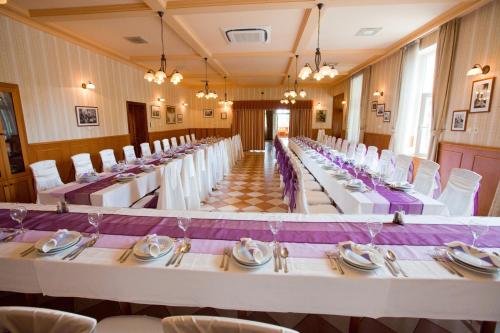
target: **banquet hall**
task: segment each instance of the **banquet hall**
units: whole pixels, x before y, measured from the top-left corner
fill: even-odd
[[[352,333],[500,333],[500,89],[495,87],[500,70],[500,0],[0,0],[0,184],[0,333],[127,333],[131,332]]]

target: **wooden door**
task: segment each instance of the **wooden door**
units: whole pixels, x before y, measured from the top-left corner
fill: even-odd
[[[273,126],[274,128],[273,119],[273,110],[266,110],[265,114],[266,120],[266,126],[265,130],[266,130],[265,136],[265,140],[273,140]]]
[[[32,202],[34,199],[34,190],[32,177],[29,169],[27,155],[27,141],[21,102],[18,86],[14,84],[0,83],[0,201],[17,202]]]
[[[135,148],[137,156],[140,156],[140,144],[144,142],[149,142],[148,122],[147,115],[147,111],[146,104],[144,103],[133,102],[127,101],[127,115],[129,132],[130,142]]]
[[[333,100],[332,119],[332,135],[338,138],[342,136],[343,113],[343,109],[344,109],[342,102],[343,100],[344,102],[344,93],[341,93],[341,94],[334,96]]]

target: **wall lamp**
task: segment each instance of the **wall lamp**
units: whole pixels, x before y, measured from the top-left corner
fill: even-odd
[[[91,89],[91,90],[95,89],[95,84],[94,84],[90,81],[87,82],[89,83],[82,83],[82,85],[81,85],[83,89]]]
[[[165,98],[160,97],[156,99],[158,100],[156,101],[161,102],[165,102]]]
[[[486,74],[490,71],[490,67],[489,65],[485,65],[484,67],[479,64],[475,64],[472,68],[467,71],[466,75],[468,76],[472,76],[482,74]]]
[[[381,91],[376,90],[373,94],[373,96],[379,97],[377,96],[382,96],[385,94],[383,93],[385,92]]]

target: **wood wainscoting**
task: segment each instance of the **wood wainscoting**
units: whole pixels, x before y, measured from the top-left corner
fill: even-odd
[[[367,147],[370,146],[375,146],[379,148],[379,154],[381,150],[390,148],[389,147],[389,146],[391,135],[386,134],[370,133],[365,132],[363,138],[363,142]]]
[[[449,142],[442,142],[439,144],[438,157],[438,163],[442,166],[440,167],[441,181],[443,187],[447,182],[452,168],[463,168],[474,171],[482,176],[481,184],[479,194],[479,204],[478,215],[483,216],[488,215],[489,210],[493,200],[500,177],[500,148],[476,146]]]
[[[214,136],[221,137],[231,137],[231,128],[187,128],[185,129],[180,129],[164,131],[153,132],[149,132],[149,138],[151,143],[156,140],[160,140],[167,138],[169,139],[173,137],[177,138],[184,135],[194,133],[197,139]]]

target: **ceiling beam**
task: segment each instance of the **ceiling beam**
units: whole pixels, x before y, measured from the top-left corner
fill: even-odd
[[[174,60],[180,60],[178,61],[187,60],[199,60],[201,56],[194,54],[166,54],[167,61]],[[138,56],[130,56],[130,60],[136,62],[147,62],[158,61],[159,59],[159,55],[142,55]]]
[[[29,10],[29,15],[34,18],[44,17],[67,16],[85,15],[98,14],[110,14],[114,13],[135,12],[142,12],[151,10],[147,4],[143,3],[131,3],[129,4],[103,5],[97,6],[71,7],[57,8],[37,9],[33,9]]]

